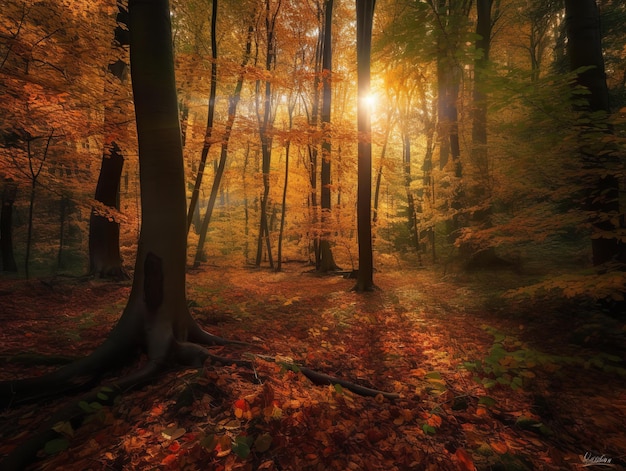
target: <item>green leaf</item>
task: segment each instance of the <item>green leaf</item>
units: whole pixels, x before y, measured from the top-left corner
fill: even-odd
[[[437,380],[441,380],[442,378],[441,373],[436,371],[428,373],[425,376],[425,378]]]
[[[83,412],[90,414],[94,412],[94,409],[92,408],[90,404],[85,401],[80,401],[78,404],[78,405]]]
[[[213,451],[217,445],[218,443],[218,439],[215,434],[211,434],[204,437],[200,440],[200,445],[205,448],[209,451]]]
[[[240,458],[245,460],[249,456],[250,452],[250,445],[249,443],[250,437],[242,436],[237,436],[234,443],[232,447],[232,452]]]
[[[436,429],[432,426],[429,425],[425,423],[425,424],[422,425],[422,430],[428,435],[432,435],[436,434]]]
[[[108,401],[109,398],[108,395],[104,394],[103,392],[99,392],[97,395],[97,398],[103,401]]]
[[[70,422],[68,421],[60,421],[62,422],[57,422],[52,428],[52,429],[60,434],[67,435],[65,436],[73,437],[74,435],[74,430]]]
[[[64,451],[69,448],[69,441],[65,438],[59,438],[48,441],[44,446],[44,452],[49,455],[57,454],[58,453]]]
[[[339,394],[343,394],[343,387],[339,384],[333,384],[335,391]]]
[[[514,377],[511,382],[511,388],[514,390],[521,389],[523,385],[523,380],[521,377],[517,376],[518,377]]]
[[[272,436],[267,433],[263,433],[257,437],[254,443],[254,449],[259,452],[262,453],[269,449],[272,442]]]
[[[487,378],[484,378],[482,382],[483,382],[483,387],[485,387],[487,389],[494,387],[497,384],[495,380]]]
[[[496,404],[496,400],[488,396],[483,396],[479,398],[478,403],[481,404],[482,404],[488,407],[492,406]]]

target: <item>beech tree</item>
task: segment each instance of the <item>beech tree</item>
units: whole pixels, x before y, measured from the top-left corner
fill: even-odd
[[[118,279],[128,279],[128,274],[124,271],[120,254],[120,223],[115,218],[120,209],[119,198],[119,190],[124,160],[123,153],[118,142],[109,135],[105,140],[106,144],[103,154],[100,172],[95,193],[95,200],[105,206],[101,208],[95,208],[91,211],[89,237],[89,273],[99,277],[108,277]],[[113,47],[121,48],[128,45],[129,39],[127,29],[128,18],[126,9],[120,3],[117,18]],[[123,58],[119,58],[114,62],[108,65],[108,72],[111,76],[111,82],[122,85],[126,79],[128,64]],[[121,124],[111,122],[113,113],[112,106],[107,104],[104,111],[105,128]],[[113,93],[111,89],[105,89],[105,94]]]
[[[371,60],[371,45],[375,0],[356,0],[357,26],[357,40],[358,128],[359,137],[358,146],[358,188],[357,217],[358,231],[359,265],[355,290],[361,292],[374,290],[373,273],[373,252],[371,222],[372,188],[372,155],[371,132],[371,111],[369,103],[371,76],[370,66]]]
[[[322,96],[321,120],[323,136],[322,146],[321,179],[321,213],[322,232],[319,244],[319,263],[318,270],[324,273],[338,269],[337,265],[334,260],[329,238],[330,234],[327,227],[330,218],[331,208],[331,115],[332,57],[332,26],[333,0],[326,0],[324,4],[324,26],[322,30],[322,87],[323,91]]]
[[[173,60],[168,0],[130,0],[129,5],[131,60],[131,70],[138,136],[142,201],[142,224],[132,289],[125,309],[118,323],[103,344],[87,357],[42,377],[0,383],[0,397],[4,405],[39,396],[42,391],[51,394],[73,389],[84,382],[85,377],[95,377],[132,357],[136,345],[142,346],[147,352],[148,362],[136,372],[112,385],[121,389],[146,381],[162,368],[169,358],[185,363],[200,365],[206,357],[203,351],[187,341],[210,342],[215,340],[197,325],[188,312],[185,289],[186,232],[186,203],[184,173]],[[33,449],[37,449],[50,437],[50,429],[44,431],[11,455],[3,465],[3,469],[18,469],[35,456]],[[67,411],[63,414],[73,414],[74,410]]]

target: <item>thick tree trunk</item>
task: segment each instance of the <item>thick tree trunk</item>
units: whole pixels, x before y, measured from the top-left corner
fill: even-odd
[[[615,158],[610,154],[593,150],[594,146],[584,144],[597,142],[597,132],[611,133],[610,127],[600,118],[594,117],[591,121],[597,123],[596,129],[583,128],[580,132],[581,152],[584,166],[592,175],[588,191],[586,209],[590,214],[593,231],[591,242],[594,267],[615,260],[626,261],[626,246],[618,240],[617,235],[610,237],[619,226],[611,222],[620,215],[619,194],[619,178],[609,169]],[[575,71],[582,67],[591,67],[577,75],[578,85],[586,88],[590,94],[584,96],[587,104],[579,109],[584,113],[610,112],[609,101],[601,42],[600,17],[595,0],[565,0],[568,43],[567,48],[571,70]]]
[[[358,249],[359,255],[359,266],[355,290],[359,292],[374,290],[373,273],[373,253],[371,224],[372,172],[371,119],[371,111],[367,102],[370,93],[371,71],[370,73],[372,28],[375,4],[375,0],[356,0],[357,26],[357,51],[358,111],[357,124],[359,136],[358,147],[358,156],[357,215]]]
[[[18,271],[16,262],[14,256],[12,230],[13,226],[12,223],[13,207],[17,191],[17,184],[10,180],[6,180],[2,196],[2,205],[0,215],[0,241],[1,267],[4,272],[12,272],[14,273]]]

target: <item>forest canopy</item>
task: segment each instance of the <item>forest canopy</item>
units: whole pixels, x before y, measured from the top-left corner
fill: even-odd
[[[623,190],[609,196],[621,204],[589,207],[589,191],[607,171],[623,186],[624,89],[625,39],[620,27],[626,14],[620,2],[599,1],[599,21],[608,108],[601,110],[582,109],[591,91],[577,79],[587,66],[571,68],[564,3],[500,1],[411,2],[382,0],[377,4],[373,32],[370,106],[372,127],[372,215],[376,268],[397,267],[400,259],[413,266],[434,265],[453,267],[510,263],[531,272],[573,276],[539,284],[532,290],[560,288],[564,293],[620,296],[623,286],[615,276],[596,280],[597,272],[612,273],[623,260]],[[356,227],[357,145],[358,141],[354,3],[337,0],[326,22],[324,1],[275,2],[266,21],[264,2],[215,2],[195,0],[170,3],[188,198],[195,198],[188,241],[188,261],[279,266],[283,260],[310,260],[318,268],[329,259],[325,247],[332,247],[330,267],[358,268]],[[95,213],[119,225],[121,258],[127,272],[132,266],[140,216],[136,142],[129,80],[123,70],[128,62],[127,28],[115,2],[45,2],[9,1],[2,15],[1,74],[3,88],[0,160],[4,200],[12,202],[13,255],[3,258],[3,270],[39,274],[85,272],[90,246],[89,221]],[[117,197],[107,203],[94,196],[101,167],[116,154],[122,155]],[[597,264],[613,264],[606,270],[584,271],[595,263],[589,238],[612,241],[621,248]],[[603,157],[591,165],[584,156],[589,152]],[[325,31],[329,32],[327,59],[323,60]],[[201,219],[209,206],[211,211],[204,229]]]

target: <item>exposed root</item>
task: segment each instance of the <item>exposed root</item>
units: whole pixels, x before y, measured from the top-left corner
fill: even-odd
[[[108,405],[112,404],[115,397],[121,393],[146,383],[153,379],[163,366],[155,362],[148,362],[145,366],[136,372],[115,382],[99,386],[87,394],[71,401],[66,405],[58,410],[41,426],[37,432],[11,452],[0,464],[0,468],[4,471],[20,471],[37,459],[37,453],[44,447],[46,443],[61,436],[53,427],[60,422],[71,422],[74,429],[78,428],[91,413],[80,405],[85,403],[90,404],[96,402],[104,405],[103,401]],[[106,395],[107,400],[103,400]]]
[[[331,385],[338,384],[344,388],[347,389],[356,394],[367,397],[372,397],[381,396],[390,400],[398,399],[400,396],[395,393],[391,393],[366,387],[338,378],[314,371],[306,367],[299,367],[300,372],[314,383],[318,385]]]
[[[189,332],[189,341],[195,343],[206,345],[221,346],[232,345],[236,345],[250,347],[254,347],[254,345],[246,342],[231,340],[220,337],[205,331],[198,324],[194,322]]]
[[[94,385],[94,381],[98,380],[99,376],[106,371],[120,366],[126,363],[133,346],[130,342],[121,341],[123,337],[112,335],[104,343],[88,356],[60,368],[52,372],[39,377],[0,382],[0,410],[17,405],[41,400],[83,390]]]
[[[294,371],[299,371],[316,385],[333,385],[337,384],[344,388],[349,390],[355,394],[367,397],[375,397],[380,395],[385,398],[391,400],[398,399],[399,395],[395,393],[391,393],[362,386],[346,380],[328,375],[290,362],[282,362],[273,357],[264,355],[252,355],[264,360],[279,363],[283,363],[285,367]]]

